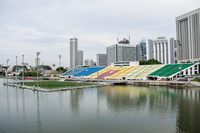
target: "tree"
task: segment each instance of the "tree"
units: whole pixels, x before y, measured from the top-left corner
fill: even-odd
[[[154,59],[151,59],[147,61],[139,61],[139,64],[142,65],[146,65],[159,64],[163,64],[158,61]]]
[[[27,77],[36,77],[37,75],[37,71],[26,71],[25,73],[24,71],[24,76]],[[38,73],[38,76],[42,76],[42,74],[40,73]],[[21,76],[22,76],[22,72],[18,75]]]
[[[63,67],[58,67],[56,70],[57,72],[62,73],[68,70],[66,67],[66,69]]]

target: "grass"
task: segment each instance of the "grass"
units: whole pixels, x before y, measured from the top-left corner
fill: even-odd
[[[72,82],[56,81],[40,81],[39,80],[38,85],[40,88],[52,89],[61,88],[71,87],[75,87],[86,86],[93,85],[95,84],[80,82]],[[37,86],[37,82],[25,82],[25,85],[28,86]]]
[[[196,78],[191,81],[193,81],[200,82],[200,78]]]

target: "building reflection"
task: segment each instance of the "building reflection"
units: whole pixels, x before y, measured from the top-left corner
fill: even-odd
[[[10,114],[10,96],[9,92],[10,94],[8,86],[6,86],[6,91],[7,105],[7,110],[9,116]]]
[[[148,88],[142,87],[136,88],[138,87],[128,87],[118,86],[116,87],[106,87],[99,90],[100,96],[104,96],[106,98],[107,102],[108,109],[109,109],[114,112],[118,112],[123,111],[125,110],[123,109],[140,111],[143,110],[148,109],[149,112],[157,115],[162,114],[173,114],[173,113],[177,114],[176,123],[176,132],[193,133],[199,133],[200,131],[200,90],[198,89],[187,89],[159,87]]]
[[[36,96],[36,102],[35,100],[36,106],[36,123],[38,130],[38,132],[42,132],[42,127],[41,129],[42,125],[41,119],[40,106],[40,93],[38,91],[34,92],[35,97],[34,95],[35,98]]]
[[[175,132],[180,133],[199,133],[200,131],[200,90],[188,90],[190,89],[182,91],[181,100],[179,100],[179,104],[178,109],[176,127],[177,131]]]
[[[80,112],[80,104],[79,106],[82,97],[83,95],[83,91],[85,90],[80,90],[82,89],[78,90],[71,90],[70,93],[71,111],[75,114],[73,115],[78,116]]]

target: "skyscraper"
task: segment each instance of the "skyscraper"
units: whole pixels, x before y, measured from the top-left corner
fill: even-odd
[[[76,38],[71,38],[70,41],[70,68],[72,68],[76,67],[77,63],[78,65],[78,59],[77,61],[78,57],[77,58],[78,51],[78,39]]]
[[[200,61],[200,8],[195,10],[180,16],[176,18],[176,23],[177,41],[177,53],[178,61],[181,62],[185,62],[192,61],[190,62]]]
[[[78,50],[77,56],[77,60],[78,62],[76,66],[83,66],[83,51],[82,50]]]
[[[136,46],[137,60],[140,61],[146,61],[150,59],[153,59],[153,40],[152,40],[148,39],[150,40],[143,40]]]
[[[107,47],[107,61],[109,66],[111,63],[124,62],[128,62],[126,61],[131,62],[136,61],[136,47],[132,45],[130,45],[130,41],[126,39],[122,39],[124,40],[118,42],[118,43],[111,46]]]
[[[85,66],[96,66],[96,63],[92,60],[94,59],[88,59],[86,60],[85,61]]]
[[[97,54],[97,58],[96,56],[97,60],[96,58],[97,64],[97,66],[107,66],[107,54]]]
[[[153,40],[153,58],[157,60],[163,64],[171,64],[177,62],[175,61],[176,59],[176,41],[172,37],[170,40],[164,37],[159,37],[155,40]]]

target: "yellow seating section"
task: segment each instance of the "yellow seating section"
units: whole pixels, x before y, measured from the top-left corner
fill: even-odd
[[[142,65],[140,66],[131,73],[127,75],[126,74],[126,79],[146,79],[147,76],[152,72],[162,67],[164,65]]]
[[[160,64],[158,65],[148,65],[132,66],[122,66],[124,67],[116,66],[109,66],[103,69],[88,76],[87,77],[87,78],[92,79],[99,78],[97,77],[109,71],[113,70],[117,70],[119,71],[105,78],[107,79],[116,80],[114,79],[118,80],[122,79],[124,77],[127,79],[133,79],[137,80],[146,79],[147,76],[151,73],[163,67],[165,65],[160,65]]]
[[[122,70],[118,72],[109,77],[109,79],[123,79],[121,78],[126,77],[124,76],[128,74],[138,67],[140,66],[126,66],[124,67],[122,68],[124,69],[120,69]]]
[[[88,76],[86,77],[90,79],[95,79],[96,78],[104,73],[105,73],[111,70],[116,70],[120,71],[124,68],[123,67],[113,66],[109,66],[99,71]],[[108,76],[107,79],[109,78]]]
[[[88,76],[87,77],[87,78],[92,79],[94,79],[98,77],[98,75],[100,75],[106,72],[107,71],[108,71],[113,68],[113,66],[109,66],[99,71],[92,74]]]

